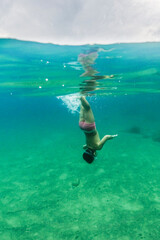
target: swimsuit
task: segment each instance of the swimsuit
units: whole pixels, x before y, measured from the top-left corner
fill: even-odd
[[[95,122],[91,123],[86,123],[85,121],[81,121],[80,123],[79,121],[79,127],[86,133],[93,133],[95,130],[96,129]]]

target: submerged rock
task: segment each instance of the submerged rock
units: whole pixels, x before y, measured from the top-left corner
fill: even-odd
[[[152,135],[152,140],[156,142],[160,142],[160,131],[158,132],[156,132],[156,133]]]
[[[80,183],[80,179],[78,177],[76,180],[75,178],[72,182],[72,186],[73,188],[78,187]]]

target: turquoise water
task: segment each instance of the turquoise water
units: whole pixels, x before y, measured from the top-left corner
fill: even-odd
[[[73,239],[86,240],[160,240],[160,184],[159,180],[160,168],[160,79],[160,43],[128,44],[119,44],[95,46],[62,46],[20,41],[8,39],[0,39],[0,196],[0,240],[26,240],[30,239],[47,240]],[[79,103],[78,98],[80,94],[85,94],[92,107],[95,116],[97,128],[101,137],[105,134],[120,134],[117,138],[107,142],[103,149],[98,153],[98,158],[90,165],[85,162],[82,157],[83,150],[82,146],[86,141],[78,126],[79,110]],[[83,53],[85,59],[95,53],[89,65],[93,74],[85,74],[86,69],[78,57]]]

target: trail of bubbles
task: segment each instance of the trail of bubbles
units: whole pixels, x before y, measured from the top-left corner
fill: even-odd
[[[79,110],[78,109],[80,105],[80,101],[79,97],[80,99],[80,94],[78,93],[73,93],[75,94],[70,94],[62,96],[58,96],[57,99],[61,99],[62,100],[64,105],[67,106],[67,107],[72,114],[73,112],[73,114],[77,112],[79,113]]]

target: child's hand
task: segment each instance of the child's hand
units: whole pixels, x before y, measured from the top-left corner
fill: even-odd
[[[112,135],[113,138],[118,136],[118,134],[114,134],[116,135]]]
[[[87,149],[87,145],[83,145],[83,149]]]
[[[109,140],[114,138],[118,136],[118,134],[114,135],[107,135],[105,136],[107,140]]]

